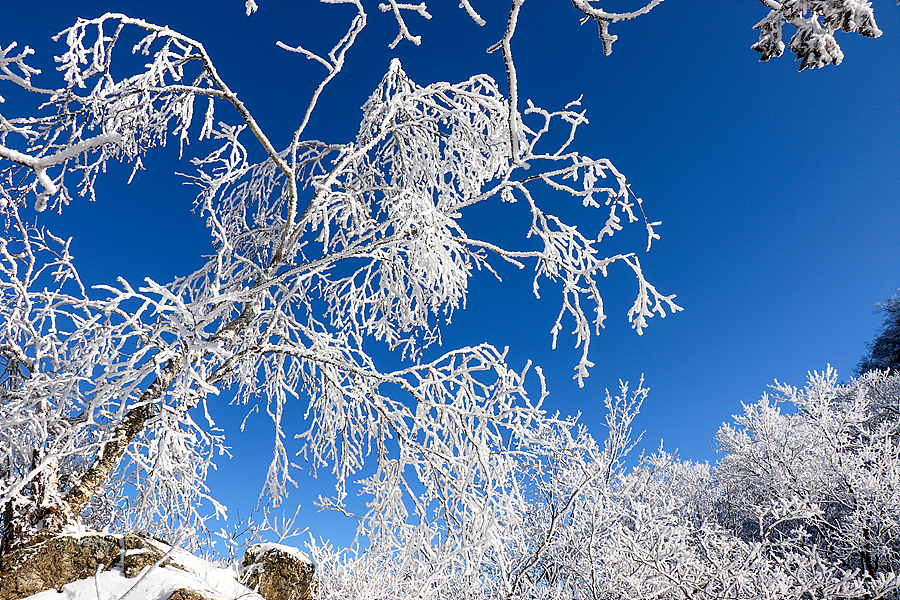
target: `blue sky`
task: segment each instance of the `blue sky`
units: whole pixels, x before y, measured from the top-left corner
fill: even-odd
[[[635,428],[646,431],[642,445],[652,451],[661,442],[687,459],[714,462],[713,437],[718,427],[760,396],[774,379],[802,386],[807,371],[832,365],[847,379],[882,321],[872,308],[900,288],[900,10],[892,0],[874,0],[875,15],[884,35],[875,41],[851,33],[837,36],[846,56],[843,65],[798,73],[792,54],[763,64],[749,47],[757,39],[752,27],[768,11],[756,0],[669,0],[644,17],[612,27],[619,39],[605,58],[593,25],[580,26],[570,3],[530,0],[524,4],[514,45],[522,99],[553,110],[582,95],[590,125],[581,129],[576,146],[591,157],[608,157],[628,178],[662,237],[641,260],[646,276],[662,293],[676,293],[684,312],[652,320],[643,337],[635,335],[624,316],[637,289],[625,266],[612,269],[605,282],[608,325],[592,347],[593,371],[581,390],[571,378],[579,353],[563,330],[557,351],[550,351],[550,331],[559,305],[549,287],[540,302],[531,295],[531,274],[502,269],[503,285],[483,273],[473,282],[467,308],[444,333],[444,347],[483,342],[510,347],[509,362],[518,367],[531,358],[549,376],[549,408],[568,414],[579,412],[597,437],[602,437],[604,389],[642,376],[651,392]],[[259,0],[260,12],[247,18],[240,0],[91,2],[29,0],[0,4],[0,45],[14,40],[35,47],[49,86],[52,80],[50,36],[82,17],[117,11],[171,27],[204,42],[225,80],[240,96],[278,146],[285,146],[324,70],[315,63],[275,48],[276,40],[325,52],[344,32],[353,10],[309,1]],[[74,236],[73,253],[87,282],[106,283],[121,275],[135,283],[148,276],[162,283],[196,268],[211,246],[201,218],[190,214],[192,191],[171,174],[188,168],[174,163],[177,151],[174,144],[147,157],[147,170],[124,188],[125,174],[114,172],[105,179],[98,202],[77,201],[61,216],[41,215],[38,221],[59,235]],[[348,54],[348,65],[323,95],[306,135],[339,143],[354,138],[362,105],[395,56],[417,83],[460,80],[479,72],[503,79],[501,56],[483,51],[501,36],[506,23],[505,2],[472,2],[489,23],[480,29],[452,2],[431,0],[432,21],[406,14],[411,31],[424,39],[420,48],[405,42],[389,50],[397,27],[389,16],[369,6],[369,26]],[[230,439],[237,455],[210,479],[214,494],[245,515],[255,503],[270,455],[271,430],[262,416]],[[331,489],[327,478],[302,483],[285,508],[292,514],[295,502],[315,535],[340,540],[349,530],[334,519],[315,515],[310,499]],[[525,232],[521,209],[504,205],[470,215],[464,225],[516,240]],[[609,252],[644,248],[639,228],[608,245]],[[601,214],[570,210],[560,196],[547,197],[555,212],[599,220]],[[221,407],[221,422],[232,428],[244,414],[240,409]],[[6,115],[16,115],[14,98],[0,109]],[[607,8],[635,6],[619,0]]]

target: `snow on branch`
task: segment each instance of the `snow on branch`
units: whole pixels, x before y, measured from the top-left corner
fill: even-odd
[[[469,16],[477,25],[482,26],[486,25],[486,21],[474,9],[471,5],[469,0],[461,0],[459,6],[459,7],[464,9]]]
[[[40,70],[29,66],[25,62],[26,57],[34,54],[34,50],[26,46],[18,55],[9,55],[17,46],[17,42],[12,42],[5,48],[0,47],[0,80],[6,80],[10,81],[29,92],[44,94],[53,94],[55,90],[44,89],[33,86],[31,82],[31,76],[40,74]],[[19,70],[20,74],[15,73],[11,70],[13,66]],[[0,103],[5,102],[4,98],[0,95]]]
[[[837,31],[856,32],[863,36],[875,38],[882,34],[875,21],[870,2],[863,0],[848,0],[824,1],[786,0],[780,3],[772,2],[765,3],[772,11],[753,27],[761,31],[759,39],[751,48],[760,53],[760,61],[766,61],[783,54],[785,47],[782,37],[782,27],[786,22],[797,29],[788,46],[801,63],[799,69],[820,68],[830,64],[837,65],[842,62],[844,55],[834,36]]]
[[[109,134],[102,134],[89,139],[82,140],[57,152],[53,155],[36,158],[11,149],[0,146],[0,157],[27,167],[32,170],[37,181],[44,190],[36,196],[35,209],[39,213],[45,210],[48,198],[57,193],[58,188],[47,174],[47,168],[63,164],[74,158],[95,148],[108,144],[119,144],[123,140],[117,132]]]
[[[293,140],[293,149],[299,142],[301,136],[307,125],[321,93],[327,85],[343,68],[347,51],[353,46],[359,33],[367,26],[367,16],[359,0],[322,0],[332,4],[353,4],[357,10],[357,14],[352,21],[347,32],[335,45],[329,52],[327,60],[299,45],[291,46],[279,41],[275,45],[285,50],[303,55],[312,60],[316,61],[325,66],[329,73],[317,87],[312,96],[305,112],[304,117],[294,133]]]
[[[422,17],[426,19],[432,19],[431,14],[428,13],[426,4],[422,2],[418,5],[399,3],[395,0],[389,0],[388,4],[382,3],[378,6],[380,11],[385,12],[391,11],[398,24],[399,30],[397,37],[388,45],[391,49],[395,48],[399,42],[405,39],[417,46],[421,44],[421,36],[413,36],[408,29],[406,24],[401,14],[401,10],[411,10],[416,12]]]
[[[664,0],[652,0],[642,7],[634,11],[618,13],[614,12],[608,12],[600,8],[596,8],[592,5],[591,0],[572,0],[574,7],[584,14],[582,23],[589,19],[593,19],[598,25],[604,52],[608,57],[612,52],[612,46],[619,36],[609,34],[609,24],[633,19],[648,13],[660,4]]]
[[[38,207],[42,209],[53,195],[58,196],[53,208],[59,210],[72,199],[66,181],[67,173],[82,172],[79,194],[94,198],[94,181],[110,159],[132,162],[134,171],[142,169],[141,156],[154,146],[165,145],[170,133],[175,133],[182,151],[189,142],[189,131],[194,119],[194,102],[199,95],[209,98],[198,139],[208,137],[214,128],[213,98],[222,98],[230,103],[270,155],[280,162],[279,156],[243,104],[218,75],[202,44],[165,28],[112,12],[95,19],[80,21],[55,37],[66,41],[68,48],[58,60],[66,86],[55,91],[44,107],[56,110],[56,114],[38,119],[3,119],[0,135],[4,158],[32,170],[33,179],[24,185],[16,184],[19,201],[30,191],[36,194]],[[148,34],[132,48],[133,52],[153,56],[145,72],[119,80],[112,75],[110,68],[121,33],[126,26],[144,29]],[[10,183],[18,168],[14,166],[3,169],[3,198],[12,198]],[[22,67],[26,51],[17,57],[2,59],[4,78],[10,79],[9,61]],[[28,91],[45,92],[29,86],[27,78],[12,79]],[[59,168],[53,175],[48,171],[51,167]]]

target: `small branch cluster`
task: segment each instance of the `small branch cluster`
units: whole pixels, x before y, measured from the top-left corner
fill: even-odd
[[[877,38],[883,33],[876,24],[870,2],[863,0],[786,0],[781,3],[769,0],[763,3],[771,9],[769,14],[753,27],[760,30],[760,39],[751,48],[761,53],[760,60],[765,61],[783,54],[785,47],[782,37],[783,24],[788,23],[797,29],[789,43],[789,47],[800,63],[799,71],[808,68],[820,68],[830,64],[839,65],[845,56],[833,35],[838,31],[855,32],[867,37]]]
[[[645,5],[634,11],[620,13],[607,11],[593,6],[592,0],[572,0],[573,6],[583,14],[582,24],[592,18],[599,26],[600,38],[603,44],[604,52],[608,57],[612,52],[612,45],[619,37],[609,33],[609,24],[633,19],[648,13],[664,0],[651,0]]]
[[[413,36],[409,31],[400,10],[411,10],[416,12],[422,17],[426,19],[432,19],[430,13],[428,13],[426,4],[423,2],[417,5],[399,3],[394,0],[390,0],[388,4],[383,3],[379,4],[379,10],[383,12],[391,12],[397,21],[399,28],[399,33],[389,46],[392,49],[396,47],[398,43],[404,39],[411,42],[417,46],[421,44],[421,36]]]

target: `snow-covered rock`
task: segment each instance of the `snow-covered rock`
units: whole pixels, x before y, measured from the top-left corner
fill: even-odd
[[[169,596],[168,600],[208,600],[205,596],[195,590],[193,590],[186,588],[179,588]]]
[[[309,555],[295,548],[272,543],[252,545],[248,548],[239,566],[240,581],[248,587],[255,590],[267,600],[309,600],[313,598],[313,576],[315,567]]]
[[[16,560],[11,552],[0,561],[0,592],[0,600],[233,600],[266,600],[263,596],[239,582],[237,565],[220,567],[179,548],[172,548],[162,542],[142,536],[117,536],[105,534],[90,533],[59,536],[22,550],[23,554]],[[132,577],[127,577],[124,568],[127,560]],[[153,566],[167,554],[166,561]]]
[[[116,536],[99,534],[80,536],[57,536],[5,554],[0,561],[0,600],[17,600],[48,589],[57,589],[73,581],[93,576],[114,566],[119,560],[121,554],[119,540]]]

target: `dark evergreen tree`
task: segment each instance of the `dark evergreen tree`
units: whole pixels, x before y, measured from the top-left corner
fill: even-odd
[[[872,342],[868,344],[869,352],[860,361],[856,369],[857,376],[870,371],[890,369],[894,373],[900,372],[900,295],[895,295],[878,308],[878,312],[884,313],[886,317],[881,331]]]

